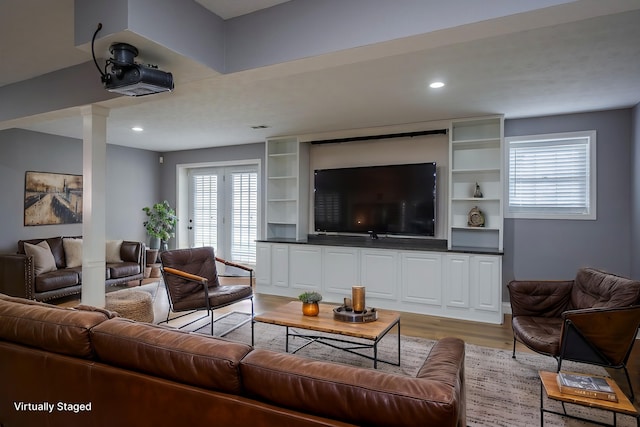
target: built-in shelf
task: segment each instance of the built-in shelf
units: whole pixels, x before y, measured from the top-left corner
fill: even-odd
[[[451,122],[449,152],[449,202],[448,247],[465,247],[503,251],[503,191],[502,187],[503,173],[502,149],[503,143],[503,118],[499,116],[482,118],[455,120]],[[485,219],[485,227],[471,227],[467,225],[469,211],[475,208],[480,209]],[[473,197],[477,185],[484,197]]]
[[[281,238],[298,240],[306,238],[308,227],[308,148],[306,144],[300,143],[296,137],[285,137],[266,140],[266,174],[267,178],[266,197],[265,234],[266,238]]]

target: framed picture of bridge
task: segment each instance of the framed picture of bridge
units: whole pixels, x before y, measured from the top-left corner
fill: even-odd
[[[49,225],[54,224],[67,224],[82,223],[83,201],[83,179],[82,175],[63,174],[44,172],[27,171],[25,175],[24,222],[25,226]]]

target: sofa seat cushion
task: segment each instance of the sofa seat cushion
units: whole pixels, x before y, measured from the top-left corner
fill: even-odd
[[[207,389],[236,394],[240,394],[242,387],[239,371],[240,360],[253,349],[250,345],[209,336],[185,332],[166,327],[136,322],[121,318],[115,318],[99,325],[91,331],[95,351],[99,360],[112,365]]]
[[[528,347],[538,352],[554,356],[559,355],[560,351],[560,342],[563,319],[559,317],[516,316],[512,320],[512,326],[514,334],[520,341]]]
[[[90,310],[57,307],[52,305],[8,296],[0,294],[0,339],[61,354],[85,358],[92,358],[93,354],[89,331],[95,326],[103,322],[109,318],[109,314],[103,310]]]
[[[252,396],[269,403],[299,411],[359,425],[376,426],[415,426],[427,420],[430,426],[456,426],[458,419],[456,415],[462,407],[455,386],[442,381],[391,374],[369,369],[309,359],[286,353],[280,353],[262,349],[255,349],[244,358],[241,364],[241,372],[245,389]]]
[[[122,262],[120,263],[107,263],[106,267],[108,271],[107,276],[108,279],[114,279],[126,277],[138,274],[140,273],[140,265],[136,263],[130,262]]]
[[[79,284],[82,282],[78,273],[72,269],[59,269],[59,270],[48,272],[35,277],[35,292],[45,292],[59,289]]]
[[[640,304],[640,281],[630,279],[590,268],[582,268],[578,272],[572,289],[570,303],[570,309],[596,308],[600,307],[604,308],[623,307]]]

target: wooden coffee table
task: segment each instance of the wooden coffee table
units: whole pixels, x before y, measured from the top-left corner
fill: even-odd
[[[618,402],[614,402],[586,397],[570,395],[561,393],[556,380],[557,373],[553,372],[539,371],[541,382],[540,406],[541,426],[544,426],[544,414],[549,413],[604,426],[617,426],[617,414],[622,414],[635,417],[637,426],[640,427],[640,415],[624,393],[613,379],[609,382],[618,397]],[[559,412],[544,408],[543,397],[545,393],[550,399],[562,402],[563,410],[565,402],[583,406],[590,407],[612,412],[613,416],[613,424],[604,423],[568,414],[566,410]]]
[[[303,316],[301,309],[301,302],[293,301],[279,307],[274,310],[255,316],[255,321],[283,326],[286,328],[286,336],[285,351],[289,352],[289,337],[299,337],[309,341],[291,352],[295,353],[315,341],[322,344],[367,358],[373,361],[373,367],[377,368],[378,361],[394,365],[400,367],[400,315],[396,312],[385,310],[378,310],[378,319],[372,322],[360,323],[353,323],[334,320],[332,311],[337,305],[320,304],[320,312],[318,316]],[[397,326],[398,349],[397,362],[382,360],[378,358],[378,343],[388,332]],[[296,331],[290,328],[336,335],[336,337]],[[372,349],[373,355],[364,354],[357,350]],[[360,342],[339,337],[359,338]]]

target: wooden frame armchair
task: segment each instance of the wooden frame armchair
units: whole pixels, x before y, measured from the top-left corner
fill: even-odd
[[[163,251],[160,256],[162,264],[162,272],[170,308],[167,314],[167,319],[161,323],[190,314],[199,310],[206,310],[208,314],[181,326],[184,327],[211,315],[211,335],[214,331],[214,310],[248,299],[251,303],[251,315],[249,319],[235,326],[233,330],[251,321],[251,345],[254,341],[254,333],[253,274],[253,268],[215,257],[213,247],[194,248]],[[222,284],[217,271],[216,261],[228,266],[248,272],[248,276],[240,276],[249,279],[248,284]],[[189,312],[170,319],[171,312],[185,312]]]

